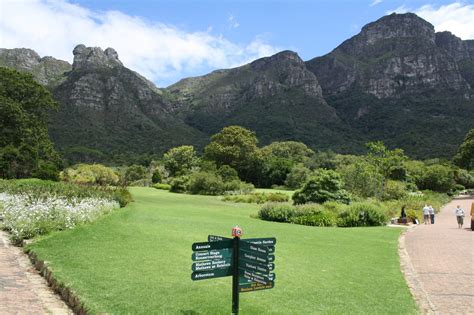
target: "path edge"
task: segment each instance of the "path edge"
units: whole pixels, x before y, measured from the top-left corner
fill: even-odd
[[[419,312],[423,314],[438,314],[435,306],[430,299],[417,275],[412,263],[405,244],[406,234],[411,232],[417,226],[413,226],[401,232],[398,241],[398,252],[400,259],[400,267],[410,291],[417,305]]]
[[[75,314],[80,315],[87,315],[89,314],[84,304],[70,288],[59,281],[55,279],[53,273],[47,265],[45,261],[39,259],[36,253],[35,254],[32,250],[26,249],[25,252],[28,256],[32,264],[39,273],[46,281],[53,291],[60,296],[62,300],[66,303]]]

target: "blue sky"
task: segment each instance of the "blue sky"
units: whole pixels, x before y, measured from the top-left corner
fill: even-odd
[[[140,1],[44,0],[0,0],[0,48],[25,47],[35,49],[41,55],[49,55],[72,62],[72,49],[76,44],[83,43],[89,46],[111,47],[115,48],[124,64],[146,76],[160,86],[166,86],[184,77],[204,74],[216,69],[236,66],[284,49],[294,50],[305,60],[328,53],[343,41],[358,33],[363,25],[376,20],[389,12],[415,12],[435,25],[436,31],[449,30],[464,39],[474,38],[474,1],[367,0],[353,1],[224,1],[158,1],[144,0]]]

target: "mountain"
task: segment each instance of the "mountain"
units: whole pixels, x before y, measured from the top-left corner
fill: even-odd
[[[54,97],[60,104],[60,110],[50,114],[49,133],[57,148],[71,161],[110,161],[114,155],[126,161],[133,155],[161,153],[173,146],[184,144],[200,144],[206,137],[185,124],[170,113],[171,106],[164,92],[139,74],[123,66],[115,50],[110,47],[104,51],[99,48],[79,45],[73,50],[74,62],[60,80],[55,80],[57,75],[41,77],[47,83],[56,82],[51,86]],[[38,78],[33,70],[40,68],[48,68],[42,64],[43,58],[38,62],[37,54],[29,50],[12,50],[8,52],[3,51],[5,56],[15,56],[11,62],[18,70],[31,71]],[[53,74],[50,70],[45,74]]]
[[[72,65],[50,57],[40,58],[34,51],[27,49],[0,49],[0,65],[31,72],[39,82],[48,86],[61,105],[60,111],[51,115],[50,134],[57,147],[71,160],[109,160],[115,156],[149,153],[160,153],[172,146],[191,143],[201,149],[212,134],[229,125],[241,125],[255,131],[262,145],[277,140],[293,140],[305,142],[314,149],[331,149],[339,152],[354,153],[362,152],[365,141],[382,140],[390,146],[403,148],[410,156],[420,158],[451,157],[467,132],[474,124],[474,40],[463,40],[448,32],[435,32],[431,24],[412,13],[387,15],[363,27],[360,33],[345,41],[328,54],[304,62],[294,51],[284,51],[233,69],[218,70],[203,76],[184,79],[164,89],[160,89],[139,74],[123,66],[115,50],[78,45],[74,50],[74,61]]]
[[[167,88],[168,92],[174,96],[177,105],[174,110],[189,125],[207,134],[214,134],[226,125],[240,125],[255,131],[262,144],[266,144],[276,140],[298,140],[314,147],[348,152],[347,145],[348,141],[358,142],[357,135],[352,135],[349,127],[338,117],[334,108],[328,105],[323,97],[321,87],[315,75],[307,69],[304,62],[295,52],[284,51],[272,56],[260,59],[238,68],[216,71],[205,76],[185,79]]]
[[[341,118],[355,129],[365,134],[368,140],[383,140],[389,145],[403,148],[410,154],[417,157],[442,156],[449,157],[454,153],[462,138],[474,124],[474,97],[473,82],[474,68],[473,41],[463,41],[449,32],[435,33],[434,28],[431,24],[412,13],[405,14],[391,14],[363,27],[360,33],[344,42],[330,53],[324,56],[315,58],[306,62],[308,69],[314,73],[321,83],[323,94],[329,105],[333,106]]]

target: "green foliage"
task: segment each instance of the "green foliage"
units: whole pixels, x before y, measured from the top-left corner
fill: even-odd
[[[190,173],[193,167],[198,166],[199,160],[196,155],[196,153],[193,146],[180,146],[171,149],[163,155],[163,163],[170,176],[172,177],[185,175]]]
[[[293,166],[293,162],[287,158],[271,157],[265,157],[263,163],[263,169],[261,183],[263,187],[270,187],[273,185],[283,185],[288,174],[291,170]]]
[[[455,183],[454,180],[454,173],[451,167],[442,165],[432,165],[427,167],[421,180],[421,184],[417,186],[421,189],[427,189],[432,190],[438,192],[446,192],[450,191]]]
[[[457,152],[453,160],[459,167],[464,168],[469,170],[474,169],[474,127],[467,134],[463,142],[459,147]]]
[[[360,160],[355,163],[344,166],[339,171],[342,175],[345,184],[345,188],[352,194],[359,197],[366,198],[375,196],[378,190],[381,186],[382,180],[382,176],[377,170],[375,166],[365,161]]]
[[[221,177],[224,182],[234,181],[235,180],[239,180],[239,179],[237,171],[228,165],[223,165],[217,170],[217,174]]]
[[[302,164],[298,164],[294,166],[293,166],[290,171],[287,175],[285,180],[285,184],[288,188],[293,189],[297,189],[301,187],[308,179],[309,178],[311,173],[310,169],[309,169]]]
[[[315,154],[314,151],[307,147],[304,143],[300,142],[292,141],[282,141],[284,142],[275,141],[261,149],[264,156],[271,156],[277,158],[288,160],[294,163],[302,163]]]
[[[340,214],[337,225],[343,227],[378,226],[385,225],[388,220],[388,218],[381,206],[379,205],[367,202],[360,202],[349,205],[348,209]]]
[[[385,183],[385,187],[384,192],[382,196],[382,200],[387,200],[400,199],[404,198],[407,194],[407,190],[405,184],[399,181],[389,180]]]
[[[263,192],[263,193],[258,192],[256,193],[241,195],[227,195],[222,198],[223,201],[229,201],[239,203],[254,203],[261,204],[269,202],[275,203],[280,202],[285,202],[289,201],[289,196],[286,194],[275,192],[277,193],[267,193]]]
[[[124,187],[117,187],[117,188],[113,190],[113,199],[119,203],[120,207],[125,207],[125,206],[133,201],[133,198],[129,190]]]
[[[47,126],[47,113],[51,110],[57,110],[57,104],[53,99],[51,93],[35,81],[31,75],[0,67],[0,112],[2,116],[0,123],[0,165],[0,178],[23,178],[32,176],[33,172],[40,176],[53,177],[52,168],[43,164],[47,162],[57,169],[61,164],[61,159],[53,147],[48,135]]]
[[[423,215],[421,210],[415,210],[411,209],[406,212],[407,216],[407,217],[411,222],[415,222],[415,220],[418,220],[419,223],[422,222]]]
[[[45,180],[59,181],[60,177],[60,173],[58,168],[56,164],[46,161],[40,160],[38,164],[38,167],[32,173],[32,177]]]
[[[122,185],[129,185],[137,181],[141,180],[146,179],[148,175],[145,167],[141,165],[135,165],[137,164],[124,168],[126,169],[122,170],[120,181]],[[139,185],[137,186],[141,186],[143,185]]]
[[[239,194],[247,194],[251,193],[254,189],[255,188],[253,184],[244,182],[239,180],[240,179],[235,179],[230,181],[224,182],[224,192],[226,193]]]
[[[290,219],[290,223],[311,226],[325,227],[336,226],[337,224],[337,215],[329,211],[321,211],[321,212],[299,216],[294,217]]]
[[[285,204],[275,203],[277,204],[267,203],[259,210],[258,215],[260,219],[268,221],[283,222],[288,222],[291,218],[295,216],[295,207],[289,204]]]
[[[187,191],[192,194],[209,195],[221,195],[224,191],[224,183],[221,177],[213,173],[205,172],[196,172],[192,174],[191,173],[187,187]]]
[[[79,164],[72,167],[65,169],[60,175],[61,180],[68,182],[80,184],[99,185],[114,185],[118,183],[119,178],[112,169],[103,165],[99,164],[94,164],[90,165],[86,164]]]
[[[185,193],[187,190],[187,186],[189,182],[189,176],[181,176],[173,178],[170,184],[170,191],[176,193]]]
[[[258,169],[261,162],[261,155],[257,147],[257,143],[258,141],[254,132],[239,126],[230,126],[224,128],[218,133],[212,136],[210,144],[206,146],[204,150],[206,159],[213,161],[218,165],[216,166],[228,165],[236,170],[242,180],[255,183],[258,179]]]
[[[474,172],[473,170],[470,174],[467,170],[462,169],[459,169],[455,170],[455,182],[458,184],[462,185],[466,188],[471,189],[469,188],[474,188]]]
[[[171,189],[171,185],[167,184],[159,183],[157,183],[153,185],[153,188],[163,190],[169,190]]]
[[[152,177],[152,183],[154,184],[158,183],[162,181],[162,176],[160,170],[157,169],[153,172]]]
[[[346,203],[350,201],[349,195],[343,187],[344,184],[339,174],[332,170],[317,170],[314,176],[309,179],[300,190],[296,191],[292,198],[295,204],[302,204],[310,202],[323,203],[330,200]]]

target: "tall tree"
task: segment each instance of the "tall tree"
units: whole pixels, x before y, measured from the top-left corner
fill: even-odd
[[[55,173],[61,162],[60,157],[54,149],[47,131],[47,112],[52,109],[57,109],[58,105],[53,99],[51,93],[42,86],[34,81],[33,77],[29,74],[20,73],[14,70],[0,67],[0,128],[1,132],[0,137],[0,178],[20,178],[33,176],[39,173],[44,178],[48,178],[48,172]],[[52,179],[58,174],[51,174]]]
[[[474,127],[467,134],[463,142],[460,146],[454,158],[454,162],[459,166],[466,169],[470,170],[474,168]]]

